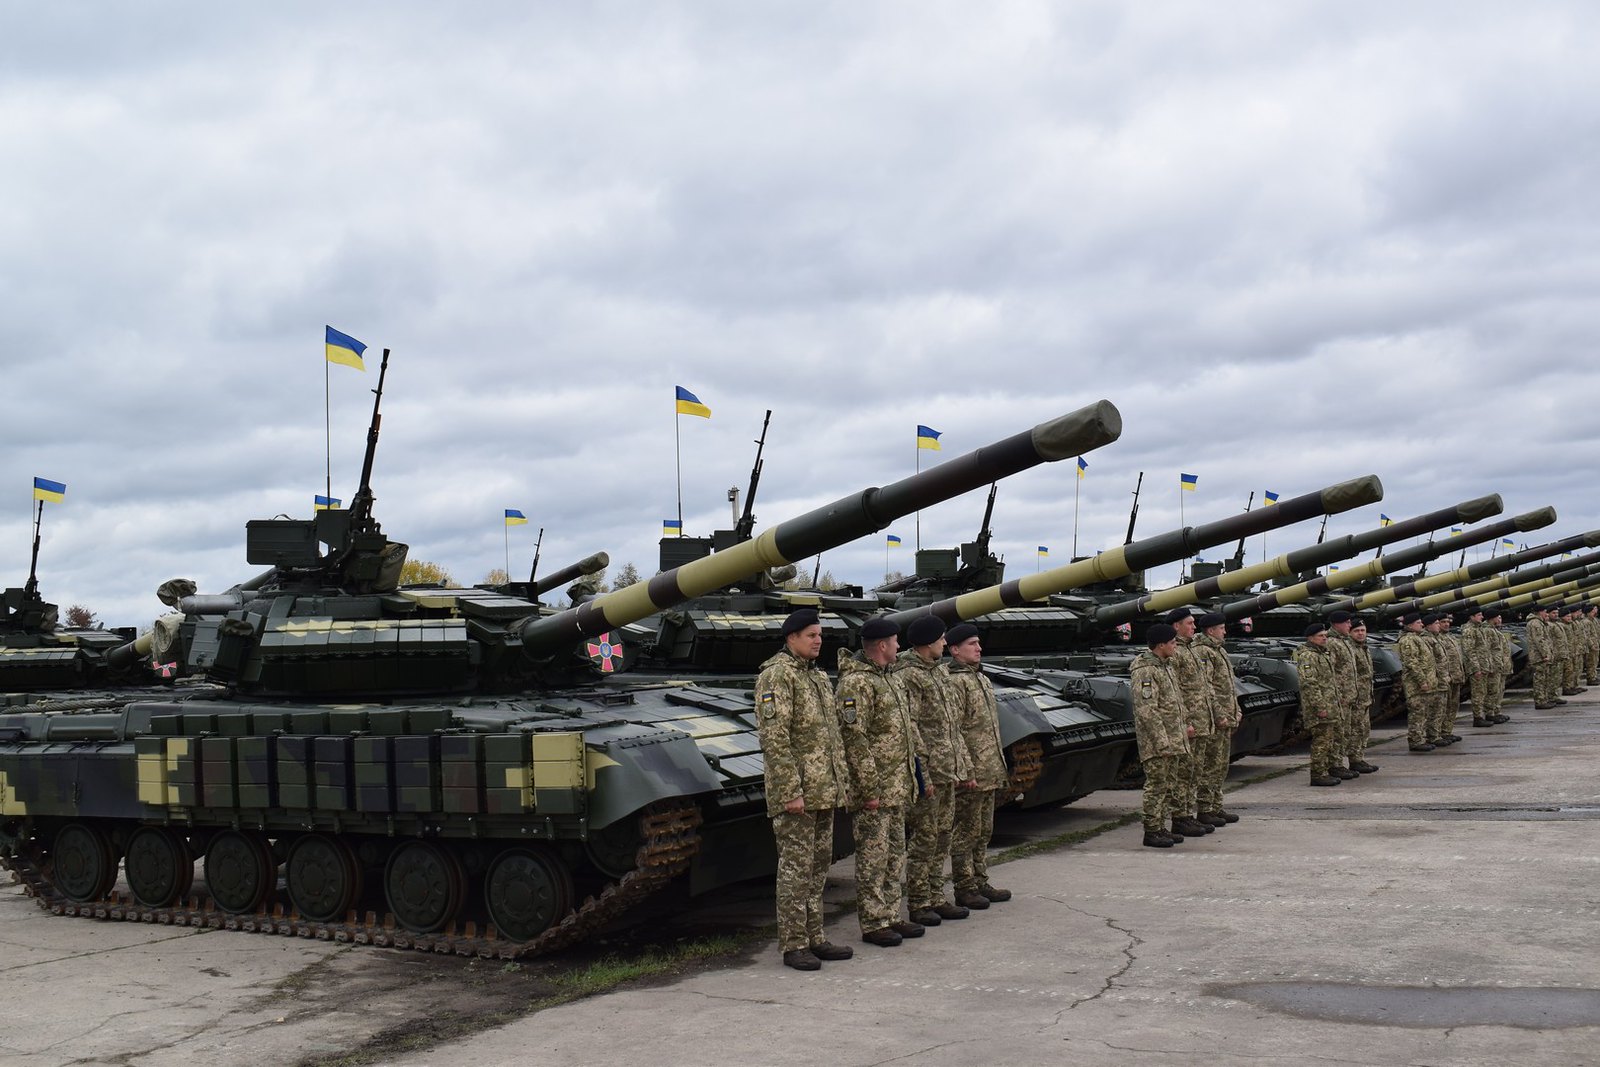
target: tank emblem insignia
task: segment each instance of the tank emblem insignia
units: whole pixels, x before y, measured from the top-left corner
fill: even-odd
[[[586,642],[586,650],[589,657],[597,662],[601,671],[607,673],[616,671],[622,657],[623,647],[620,641],[612,642],[608,631],[597,636],[594,642]]]

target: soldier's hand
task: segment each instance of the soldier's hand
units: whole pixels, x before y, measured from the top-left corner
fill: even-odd
[[[932,797],[934,793],[934,788],[932,784],[924,785],[923,796],[926,797]]]
[[[880,805],[880,801],[875,798],[866,800],[863,806],[866,811],[875,811],[879,809]]]
[[[1193,738],[1196,734],[1196,730],[1194,726],[1190,725],[1186,727],[1186,737]]]
[[[799,796],[788,801],[784,804],[784,809],[787,813],[796,814],[802,814],[806,811],[803,796]]]
[[[974,779],[970,779],[960,783],[960,788],[967,790],[975,790],[977,787],[977,781]]]

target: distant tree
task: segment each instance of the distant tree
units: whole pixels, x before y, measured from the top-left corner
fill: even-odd
[[[94,614],[87,606],[76,604],[68,608],[65,614],[66,625],[71,628],[80,629],[96,628],[100,623]]]
[[[612,584],[614,588],[622,588],[640,582],[640,575],[634,563],[628,562],[621,566],[617,572]]]
[[[400,581],[403,585],[426,584],[436,584],[448,587],[453,585],[453,580],[449,574],[442,566],[428,561],[416,559],[408,559],[402,568]]]
[[[824,570],[817,580],[816,587],[819,591],[830,591],[836,588],[839,584],[830,570]]]
[[[482,584],[498,586],[503,586],[509,582],[509,576],[503,568],[494,568],[485,575]]]
[[[896,581],[903,580],[906,576],[902,571],[896,570],[890,570],[885,576],[885,584]]]

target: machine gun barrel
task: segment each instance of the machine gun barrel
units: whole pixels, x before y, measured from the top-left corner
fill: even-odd
[[[539,579],[534,585],[532,591],[534,596],[541,595],[561,585],[583,576],[597,573],[609,566],[610,560],[608,553],[599,552]]]

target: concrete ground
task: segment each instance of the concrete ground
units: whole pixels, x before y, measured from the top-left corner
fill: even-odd
[[[1425,756],[1405,752],[1403,733],[1380,728],[1371,757],[1383,770],[1333,789],[1307,788],[1303,754],[1240,761],[1228,803],[1242,822],[1169,851],[1141,847],[1137,824],[992,869],[1015,898],[893,950],[861,945],[853,916],[841,912],[828,927],[833,940],[856,946],[857,957],[808,975],[783,968],[770,936],[745,955],[666,979],[530,1013],[528,1003],[561,959],[522,971],[485,963],[287,939],[49,918],[12,887],[0,891],[0,1065],[329,1061],[468,1066],[518,1062],[694,1064],[1154,1064],[1600,1064],[1600,732],[1600,689],[1549,712],[1511,704],[1512,724],[1487,730],[1458,727],[1466,742]],[[1003,816],[996,844],[1010,845],[1103,825],[1138,807],[1138,793],[1106,791],[1057,812]],[[770,922],[770,887],[741,887],[676,917],[692,932]],[[849,861],[836,865],[830,899],[853,896]]]

